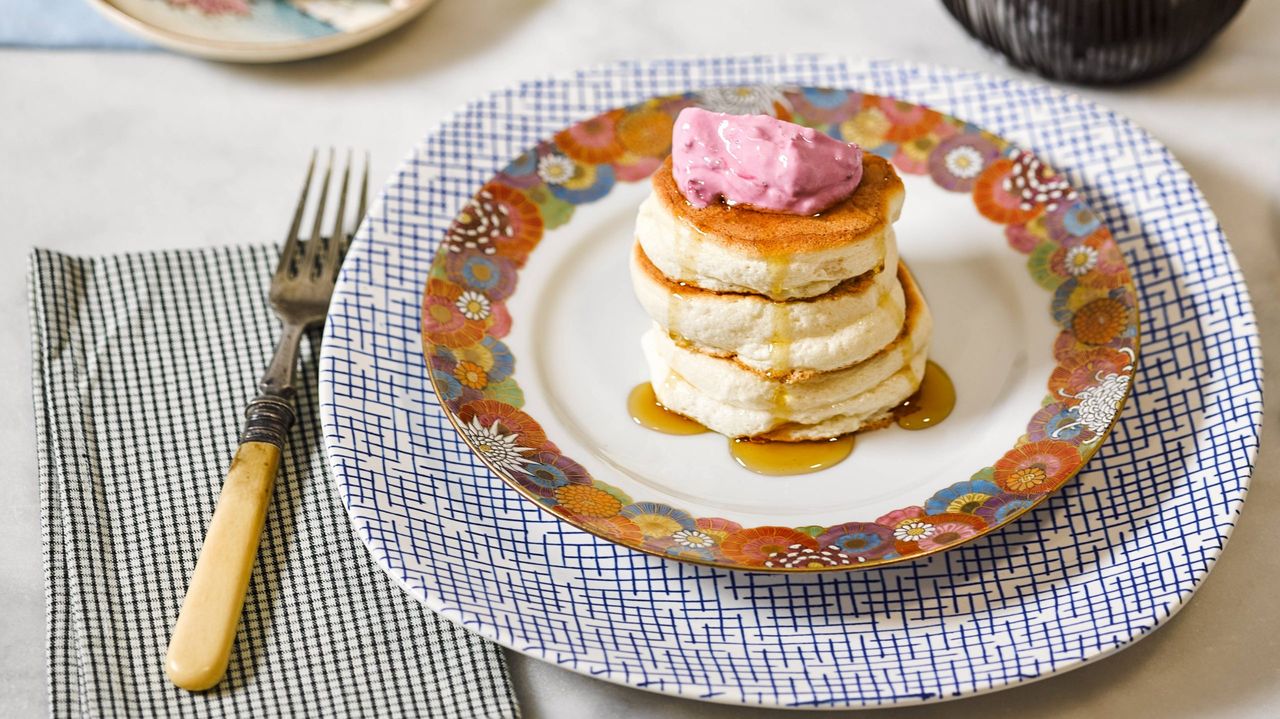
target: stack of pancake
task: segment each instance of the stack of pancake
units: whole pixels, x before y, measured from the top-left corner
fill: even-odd
[[[907,268],[899,259],[892,224],[898,218],[904,196],[903,183],[885,159],[869,154],[863,158],[863,176],[854,193],[816,216],[794,215],[717,202],[698,209],[687,202],[673,179],[670,158],[653,176],[653,191],[639,208],[631,266],[635,294],[655,323],[642,340],[655,394],[662,405],[729,437],[792,441],[818,440],[883,426],[892,420],[892,411],[917,390],[923,376],[932,323],[928,307]]]

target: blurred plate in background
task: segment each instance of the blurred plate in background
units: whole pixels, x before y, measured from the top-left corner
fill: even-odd
[[[284,62],[335,53],[375,39],[408,22],[433,4],[436,0],[269,0],[254,2],[247,0],[89,0],[90,4],[111,20],[133,33],[170,50],[214,60],[254,63]]]

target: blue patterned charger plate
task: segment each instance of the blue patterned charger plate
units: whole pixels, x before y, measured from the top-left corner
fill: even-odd
[[[387,185],[351,251],[332,305],[320,366],[326,450],[354,525],[380,564],[412,594],[445,617],[519,651],[615,682],[705,700],[794,707],[868,707],[936,701],[1001,688],[1063,671],[1121,648],[1154,629],[1188,599],[1224,546],[1246,490],[1262,417],[1260,353],[1251,308],[1238,268],[1204,199],[1167,150],[1123,118],[1057,90],[971,73],[895,63],[802,57],[714,59],[619,64],[561,80],[526,83],[470,104],[425,139]],[[847,88],[936,108],[1030,149],[1061,172],[1112,232],[1132,272],[1143,320],[1143,351],[1130,398],[1110,435],[1077,478],[1005,527],[944,553],[853,573],[782,575],[684,564],[619,546],[568,525],[515,492],[478,460],[452,427],[428,377],[420,336],[421,303],[435,251],[461,209],[484,183],[539,141],[601,111],[691,90],[742,84]]]

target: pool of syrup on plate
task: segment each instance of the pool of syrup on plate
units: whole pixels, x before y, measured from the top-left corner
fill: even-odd
[[[651,383],[646,382],[633,387],[628,398],[628,410],[633,420],[642,427],[666,434],[679,435],[691,435],[704,433],[709,431],[706,427],[695,421],[670,411],[660,404]]]
[[[921,385],[914,394],[902,403],[895,411],[896,421],[899,426],[908,430],[921,430],[933,427],[945,420],[953,411],[956,399],[954,384],[948,374],[938,365],[932,361],[927,361]]]
[[[730,453],[742,467],[760,474],[778,476],[803,474],[818,471],[838,464],[853,452],[856,436],[851,434],[827,440],[795,442],[766,441],[743,439],[729,439]],[[949,416],[955,404],[955,388],[947,373],[934,362],[928,361],[919,390],[893,411],[897,424],[904,429],[919,430],[935,427]],[[673,435],[692,435],[710,431],[695,421],[666,409],[658,400],[651,384],[646,382],[634,387],[628,398],[628,410],[635,423],[652,430]]]

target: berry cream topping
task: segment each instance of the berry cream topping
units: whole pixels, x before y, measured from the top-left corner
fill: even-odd
[[[862,177],[862,150],[856,145],[842,142],[817,130],[763,115],[733,115],[711,112],[697,108],[685,108],[678,117],[673,132],[673,173],[677,186],[690,204],[701,209],[721,199],[729,205],[744,204],[758,209],[792,214],[809,215],[820,213],[853,193]]]

